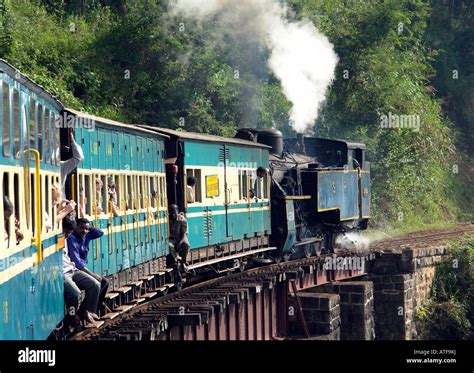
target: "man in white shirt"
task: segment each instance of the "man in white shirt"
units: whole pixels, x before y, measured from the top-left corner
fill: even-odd
[[[196,202],[195,201],[195,192],[194,188],[196,184],[197,180],[194,176],[188,176],[187,179],[187,202],[188,204]]]

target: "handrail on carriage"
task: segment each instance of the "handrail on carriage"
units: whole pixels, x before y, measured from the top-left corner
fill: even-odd
[[[35,214],[36,220],[35,229],[36,233],[34,237],[32,237],[32,243],[36,244],[37,250],[37,262],[34,264],[39,265],[43,260],[43,253],[41,239],[42,220],[41,203],[41,194],[40,171],[40,154],[38,150],[32,148],[25,150],[25,153],[30,152],[34,155],[35,167]]]

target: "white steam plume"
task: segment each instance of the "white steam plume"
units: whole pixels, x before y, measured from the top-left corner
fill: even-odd
[[[236,36],[250,40],[255,40],[265,44],[271,51],[270,58],[268,62],[269,67],[282,84],[283,91],[287,98],[293,105],[289,114],[292,125],[296,131],[302,132],[316,120],[319,109],[325,98],[325,94],[334,77],[334,73],[338,60],[332,45],[324,35],[320,34],[312,23],[308,21],[291,22],[286,19],[287,9],[277,0],[170,0],[171,15],[183,15],[203,22],[215,19],[226,28],[227,32]]]

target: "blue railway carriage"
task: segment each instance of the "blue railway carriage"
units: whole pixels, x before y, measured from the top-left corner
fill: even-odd
[[[270,176],[257,177],[256,171],[258,167],[269,168],[269,146],[244,140],[145,126],[152,131],[169,136],[166,142],[167,186],[168,202],[179,205],[180,211],[185,212],[188,223],[188,232],[191,249],[188,258],[189,270],[209,266],[218,271],[224,271],[245,265],[245,257],[259,255],[274,248],[269,246],[269,236],[271,232],[270,209]],[[194,200],[191,204],[186,197],[187,179],[191,175],[198,180],[193,188]]]
[[[10,218],[6,217],[4,208],[0,208],[0,323],[0,340],[46,339],[64,316],[63,283],[61,260],[64,238],[59,224],[55,222],[55,210],[53,206],[51,185],[59,182],[60,174],[59,159],[60,139],[56,124],[63,106],[55,98],[5,61],[0,59],[0,127],[2,142],[0,153],[0,194],[7,197],[13,205],[13,213]]]
[[[85,161],[77,167],[77,171],[69,176],[66,184],[67,196],[78,204],[78,214],[90,220],[92,224],[105,232],[101,238],[91,242],[87,267],[93,272],[109,277],[113,289],[117,289],[136,281],[145,275],[156,272],[166,266],[165,257],[168,252],[168,228],[164,155],[166,135],[160,135],[149,130],[86,114],[67,108],[64,114],[74,126],[76,140],[83,149]],[[109,195],[111,183],[115,184],[116,195]]]

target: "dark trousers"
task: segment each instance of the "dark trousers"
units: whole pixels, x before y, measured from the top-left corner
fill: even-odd
[[[68,308],[68,314],[72,316],[76,315],[78,313],[82,318],[86,311],[91,312],[95,312],[100,291],[100,284],[96,279],[84,272],[76,269],[64,274],[64,289],[66,301],[66,305]],[[78,311],[77,309],[81,296],[81,290],[85,290],[85,297]]]
[[[184,242],[183,242],[177,247],[176,248],[177,243],[176,240],[170,239],[170,243],[173,244],[169,246],[169,250],[172,257],[175,262],[178,255],[182,258],[181,259],[182,263],[186,264],[187,260],[187,256],[189,252],[190,248],[189,244],[186,239]]]
[[[104,277],[103,276],[100,285],[100,290],[98,300],[98,304],[96,313],[99,314],[100,309],[104,301],[109,285],[109,281]]]

